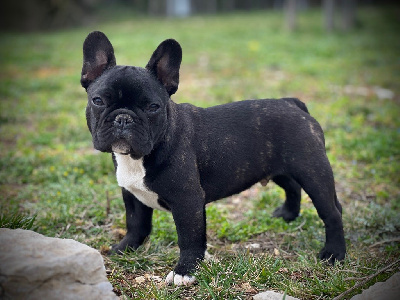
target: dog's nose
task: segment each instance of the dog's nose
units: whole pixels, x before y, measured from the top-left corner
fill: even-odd
[[[128,114],[120,114],[116,116],[114,121],[114,125],[118,127],[122,127],[122,128],[134,122],[133,118]]]

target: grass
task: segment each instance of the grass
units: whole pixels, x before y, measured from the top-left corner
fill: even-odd
[[[15,213],[11,215],[3,215],[3,213],[0,217],[0,228],[19,229],[23,229],[28,230],[32,228],[34,222],[36,217],[35,215],[31,217],[30,216],[26,216],[16,213]]]
[[[260,12],[180,19],[152,19],[124,16],[117,21],[56,32],[25,34],[2,33],[0,37],[0,191],[1,227],[32,229],[48,236],[76,239],[104,252],[124,234],[125,221],[123,204],[109,155],[94,152],[84,118],[86,96],[79,84],[82,42],[90,30],[101,30],[108,34],[115,48],[118,63],[145,66],[153,50],[164,39],[173,37],[181,43],[184,53],[179,92],[173,97],[175,101],[205,106],[252,98],[295,96],[305,101],[312,115],[321,123],[326,135],[327,152],[334,171],[338,195],[344,208],[344,223],[348,254],[343,264],[329,267],[317,261],[316,254],[323,245],[324,229],[308,196],[303,193],[301,217],[289,224],[271,217],[274,208],[283,202],[284,193],[272,183],[265,187],[257,186],[237,196],[222,200],[207,207],[209,250],[217,260],[202,263],[197,272],[198,284],[191,287],[167,287],[162,280],[178,260],[177,237],[171,215],[163,212],[154,212],[154,229],[150,238],[138,251],[118,256],[104,257],[109,278],[117,294],[136,299],[246,299],[258,292],[270,289],[304,299],[332,299],[399,258],[400,222],[400,110],[399,106],[400,94],[399,25],[396,18],[396,8],[359,8],[359,25],[354,31],[326,34],[323,30],[320,10],[301,12],[298,31],[290,33],[283,30],[282,15],[276,12]],[[400,269],[397,265],[367,282],[361,288],[386,279]],[[377,87],[389,90],[394,94],[381,95]],[[361,290],[357,289],[345,297],[350,297]]]

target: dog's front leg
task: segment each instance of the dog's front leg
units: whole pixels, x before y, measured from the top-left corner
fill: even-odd
[[[119,253],[123,252],[128,249],[135,250],[143,243],[146,238],[150,234],[152,226],[152,219],[153,209],[147,206],[142,203],[133,195],[128,191],[122,188],[122,193],[126,211],[126,222],[127,232],[124,238],[117,244],[113,245],[111,250],[111,254],[115,253]]]
[[[183,199],[179,204],[172,208],[172,212],[178,235],[178,242],[180,250],[180,257],[175,269],[168,274],[166,281],[168,284],[183,285],[189,285],[195,282],[196,278],[192,275],[198,263],[204,259],[206,248],[206,221],[204,200],[199,199],[196,201]]]

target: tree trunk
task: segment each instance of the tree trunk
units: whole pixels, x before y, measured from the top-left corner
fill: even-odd
[[[148,7],[148,13],[151,15],[166,15],[166,1],[162,0],[149,0]]]
[[[296,0],[286,0],[285,6],[286,22],[286,26],[289,31],[294,31],[296,27]]]
[[[233,11],[235,8],[235,0],[222,0],[221,3],[221,9],[223,12],[226,11]]]
[[[216,13],[217,11],[217,0],[206,0],[208,1],[203,1],[205,2],[206,12],[209,13]]]
[[[356,0],[342,0],[342,29],[346,31],[347,31],[353,28],[355,23],[356,13]]]
[[[335,4],[335,0],[324,0],[323,3],[324,15],[324,19],[325,27],[328,32],[332,32],[334,29],[334,16]]]
[[[285,1],[283,0],[274,0],[273,3],[273,8],[276,10],[282,10],[280,9],[284,8]]]
[[[186,17],[190,15],[191,13],[191,1],[189,0],[167,0],[166,3],[166,10],[167,16],[174,17]]]

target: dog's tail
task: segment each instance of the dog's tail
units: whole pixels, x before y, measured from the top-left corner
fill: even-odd
[[[294,104],[298,107],[305,112],[309,114],[309,112],[306,106],[303,102],[296,98],[282,98],[281,100],[288,102],[290,104]]]

